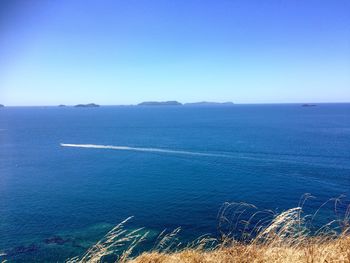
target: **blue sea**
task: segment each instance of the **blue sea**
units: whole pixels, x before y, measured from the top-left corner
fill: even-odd
[[[278,212],[297,206],[303,194],[310,193],[316,197],[306,202],[306,209],[314,211],[329,199],[350,194],[350,104],[319,104],[314,107],[303,107],[299,104],[270,105],[196,106],[108,106],[96,108],[54,107],[6,107],[0,109],[0,254],[11,262],[62,262],[67,258],[80,255],[114,226],[129,216],[135,216],[127,225],[130,229],[144,227],[154,236],[165,229],[183,228],[178,237],[185,242],[206,233],[217,235],[218,212],[223,202],[244,202],[253,204],[260,209],[269,209]],[[328,213],[320,213],[321,220],[328,220]]]

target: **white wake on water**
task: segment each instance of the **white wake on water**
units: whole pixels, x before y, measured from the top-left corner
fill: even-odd
[[[244,159],[253,161],[274,162],[282,163],[303,164],[325,167],[330,167],[329,165],[317,162],[306,161],[291,159],[283,159],[277,158],[272,156],[268,157],[249,155],[251,156],[244,155],[240,153],[210,153],[190,151],[178,150],[159,148],[132,147],[128,146],[101,145],[89,144],[74,144],[60,143],[61,147],[86,148],[95,149],[108,149],[122,151],[146,152],[155,153],[175,154],[182,155],[187,155],[209,157],[214,157],[236,159]]]
[[[63,147],[87,148],[102,149],[108,149],[124,151],[133,151],[146,152],[165,153],[174,154],[193,155],[200,156],[221,157],[232,157],[233,156],[222,154],[206,153],[189,151],[175,150],[156,148],[146,148],[138,147],[120,146],[106,145],[84,144],[71,144],[61,143],[60,145]]]

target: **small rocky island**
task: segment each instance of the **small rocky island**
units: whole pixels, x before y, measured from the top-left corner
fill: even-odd
[[[185,102],[184,106],[232,106],[235,104],[232,102],[212,102],[202,101],[202,102],[186,103]]]
[[[2,104],[0,104],[0,108],[4,107],[4,105]]]
[[[58,107],[65,107],[67,106],[63,104],[59,104],[61,105],[58,105]]]
[[[166,101],[162,102],[152,101],[147,101],[145,102],[139,103],[138,106],[179,106],[183,104],[177,101]]]
[[[99,107],[99,105],[94,103],[91,103],[87,104],[78,104],[74,106],[77,107],[85,107],[83,108],[90,107]]]
[[[316,104],[302,104],[302,107],[312,107],[316,106]]]

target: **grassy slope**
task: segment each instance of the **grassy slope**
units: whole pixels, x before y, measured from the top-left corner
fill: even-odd
[[[209,252],[201,251],[203,250],[188,249],[174,253],[146,253],[141,255],[134,259],[129,261],[133,263],[158,263],[156,262],[173,263],[183,262],[190,263],[221,263],[232,262],[241,263],[262,262],[299,263],[320,262],[324,263],[339,262],[350,263],[350,236],[344,236],[321,244],[316,240],[310,240],[306,243],[298,246],[268,245],[257,245],[247,244],[249,245],[235,244],[228,248],[219,248]]]
[[[122,222],[110,231],[105,237],[92,247],[81,257],[72,258],[68,262],[72,263],[83,262],[111,262],[107,256],[115,256],[113,261],[117,262],[140,263],[155,263],[159,262],[170,263],[180,262],[191,263],[224,263],[228,262],[243,263],[259,262],[273,263],[277,262],[282,263],[333,263],[337,262],[350,263],[350,205],[343,218],[339,218],[328,223],[314,232],[310,229],[313,217],[302,216],[302,207],[293,208],[274,216],[270,223],[261,225],[254,224],[254,228],[249,232],[248,227],[253,221],[242,220],[242,215],[250,206],[239,204],[230,209],[231,205],[225,206],[220,215],[220,222],[230,222],[228,215],[232,215],[231,211],[241,219],[236,222],[243,222],[244,236],[248,238],[234,240],[229,236],[224,236],[219,240],[208,237],[201,238],[183,248],[178,248],[178,242],[176,238],[180,230],[179,228],[168,234],[160,234],[157,242],[152,250],[133,258],[133,251],[147,238],[147,233],[140,229],[129,231],[125,230],[124,225],[130,218]]]

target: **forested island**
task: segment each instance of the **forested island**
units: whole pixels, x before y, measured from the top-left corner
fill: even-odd
[[[177,101],[165,101],[161,102],[153,101],[147,101],[145,102],[139,103],[138,106],[180,106],[183,104]]]
[[[76,107],[99,107],[99,105],[94,103],[90,103],[88,104],[78,104],[74,106]]]
[[[184,104],[177,101],[147,101],[137,104],[139,106],[232,106],[235,104],[232,102],[209,102],[205,101],[189,103],[184,103]]]
[[[235,104],[232,102],[211,102],[203,101],[201,102],[185,103],[184,106],[232,106]]]

